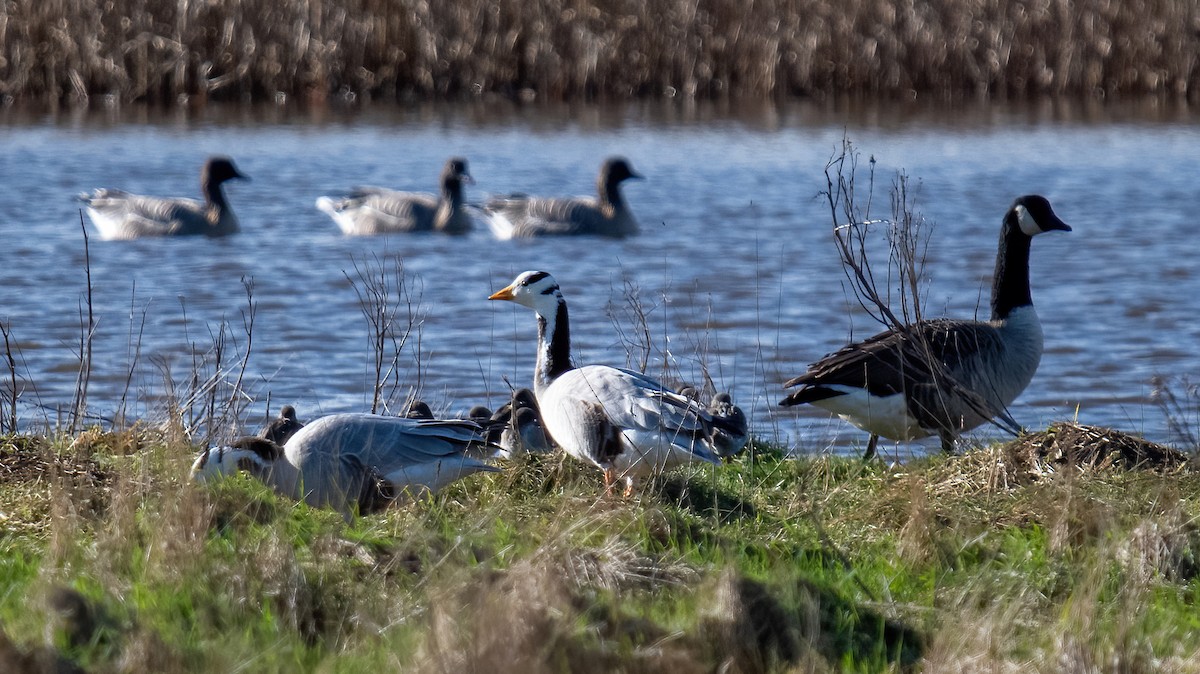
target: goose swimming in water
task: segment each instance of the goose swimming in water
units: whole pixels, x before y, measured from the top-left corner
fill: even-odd
[[[282,493],[316,507],[330,507],[346,516],[379,512],[407,493],[435,492],[458,479],[477,472],[498,470],[476,457],[492,455],[498,448],[485,444],[481,425],[465,420],[420,420],[364,414],[336,414],[313,420],[281,446],[264,438],[243,438],[225,447],[212,447],[201,454],[192,467],[192,476],[198,481],[206,481],[244,470]]]
[[[1029,256],[1032,237],[1048,231],[1071,231],[1056,215],[1045,197],[1028,195],[1016,199],[1003,218],[991,298],[990,321],[943,319],[923,321],[907,328],[887,330],[861,342],[850,344],[812,364],[805,373],[784,383],[784,388],[801,387],[779,403],[786,406],[810,403],[830,411],[871,434],[864,459],[873,457],[879,436],[904,441],[938,434],[944,451],[951,452],[958,435],[996,417],[1015,427],[1005,408],[1027,387],[1038,367],[1043,350],[1043,331],[1032,301],[1029,280]]]
[[[434,232],[448,234],[465,234],[473,228],[472,219],[466,208],[463,185],[473,183],[464,158],[451,158],[445,164],[440,177],[440,195],[397,191],[378,187],[362,187],[354,189],[348,196],[338,199],[323,196],[317,200],[316,207],[329,215],[345,235],[373,235],[395,233]]]
[[[622,157],[611,157],[602,164],[597,182],[598,197],[551,198],[516,195],[493,198],[485,206],[493,232],[500,239],[563,235],[592,235],[619,238],[633,235],[638,232],[637,222],[621,194],[620,183],[626,180],[643,178]]]
[[[291,405],[284,405],[280,411],[279,416],[269,422],[260,433],[260,437],[271,441],[281,446],[305,425],[298,420],[295,408]]]
[[[504,288],[492,294],[488,299],[512,301],[532,309],[537,313],[538,345],[533,388],[549,438],[572,456],[602,469],[609,491],[616,480],[625,480],[627,494],[632,492],[634,479],[692,461],[720,463],[713,444],[713,435],[720,430],[736,432],[725,420],[713,417],[704,406],[669,389],[640,373],[604,365],[574,366],[570,354],[570,331],[567,304],[554,277],[543,271],[526,271]]]
[[[103,188],[78,195],[77,199],[85,203],[88,215],[104,240],[133,239],[145,237],[202,235],[213,237],[229,235],[238,231],[239,223],[228,204],[221,186],[225,182],[234,179],[249,179],[238,171],[229,157],[212,157],[206,161],[201,173],[201,186],[204,202],[183,198],[169,198],[135,195],[120,190]]]

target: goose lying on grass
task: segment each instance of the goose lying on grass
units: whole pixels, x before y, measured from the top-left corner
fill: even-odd
[[[534,391],[548,436],[570,455],[603,469],[608,491],[617,480],[625,480],[627,496],[632,492],[634,479],[692,461],[719,462],[713,435],[725,431],[733,437],[742,430],[727,419],[713,416],[704,406],[639,373],[605,365],[574,366],[570,354],[570,334],[567,304],[554,277],[543,271],[528,271],[519,275],[511,284],[488,297],[492,300],[509,300],[533,309],[538,316],[538,347],[534,378]]]
[[[224,182],[234,179],[249,179],[236,169],[229,157],[212,157],[206,161],[201,173],[201,186],[204,202],[183,198],[170,198],[135,195],[120,190],[103,188],[78,195],[77,199],[85,203],[88,214],[103,239],[132,239],[144,237],[201,235],[214,237],[232,234],[238,231],[239,223],[226,201],[222,187]]]
[[[523,454],[538,453],[549,453],[554,449],[546,434],[534,393],[528,387],[515,390],[511,400],[500,407],[491,417],[492,427],[489,433],[489,440],[501,447],[500,457],[507,458]]]
[[[812,364],[805,373],[784,383],[784,388],[801,387],[779,403],[786,406],[810,403],[830,411],[871,434],[864,458],[873,457],[879,436],[902,441],[938,434],[944,451],[952,452],[956,436],[996,417],[1009,426],[1015,426],[1005,408],[1027,387],[1038,367],[1043,350],[1043,331],[1032,301],[1029,280],[1030,243],[1035,235],[1050,231],[1071,231],[1042,196],[1028,195],[1016,199],[1003,218],[991,298],[991,318],[987,321],[946,319],[924,321],[904,329],[890,329],[861,342],[850,344]]]
[[[343,198],[319,197],[315,206],[329,215],[345,235],[373,235],[395,233],[434,232],[448,234],[465,234],[472,229],[472,219],[466,208],[463,185],[473,183],[464,158],[452,158],[446,162],[440,177],[440,195],[397,191],[378,187],[359,187]]]
[[[624,180],[641,178],[622,157],[612,157],[603,162],[597,184],[598,198],[578,197],[557,198],[535,197],[521,194],[492,198],[485,206],[493,232],[500,239],[564,235],[593,235],[611,237],[633,236],[638,230],[637,222],[624,200],[619,187]]]
[[[419,420],[363,414],[337,414],[314,419],[282,445],[257,437],[242,438],[228,446],[209,448],[198,457],[192,468],[193,478],[202,482],[244,470],[280,492],[316,507],[330,507],[346,516],[379,512],[404,495],[435,492],[454,481],[476,472],[498,470],[477,457],[491,456],[498,449],[485,443],[481,425],[465,420]]]

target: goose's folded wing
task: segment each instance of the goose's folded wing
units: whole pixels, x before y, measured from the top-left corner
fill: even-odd
[[[574,235],[594,233],[602,226],[606,219],[595,200],[587,197],[565,198],[510,197],[502,200],[495,200],[489,203],[488,210],[499,215],[512,224],[512,237],[519,238],[546,235]]]
[[[593,395],[613,425],[625,431],[640,433],[655,433],[672,444],[692,451],[703,458],[714,458],[708,450],[696,443],[711,436],[712,416],[695,401],[671,391],[649,377],[629,370],[602,366],[582,367],[579,384]]]
[[[965,359],[982,350],[1001,352],[1005,348],[994,328],[984,323],[970,321],[929,320],[906,330],[891,330],[880,333],[866,340],[846,346],[811,365],[807,372],[784,383],[785,388],[799,385],[820,386],[844,386],[864,389],[876,396],[886,396],[904,392],[912,381],[933,381],[957,369]]]

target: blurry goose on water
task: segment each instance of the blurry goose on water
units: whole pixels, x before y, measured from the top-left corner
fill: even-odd
[[[103,239],[132,239],[144,237],[202,235],[214,237],[232,234],[238,231],[239,224],[224,195],[222,184],[228,180],[249,178],[239,172],[229,157],[211,157],[204,165],[201,176],[201,186],[204,202],[185,198],[169,198],[135,195],[120,190],[103,188],[78,195],[78,199],[86,204],[87,213]]]
[[[634,479],[691,461],[720,462],[712,441],[717,432],[738,433],[725,419],[715,417],[702,405],[637,372],[604,365],[574,366],[570,354],[570,331],[567,304],[554,277],[543,271],[527,271],[519,275],[510,285],[489,296],[491,300],[509,300],[533,309],[537,313],[538,343],[534,379],[534,391],[547,434],[554,443],[573,456],[603,469],[608,489],[618,480],[626,482],[626,495],[632,492]]]
[[[861,342],[850,344],[810,365],[807,372],[785,383],[784,388],[801,387],[779,403],[786,406],[810,403],[830,411],[871,434],[865,458],[873,457],[879,436],[902,441],[938,434],[944,451],[952,452],[955,437],[993,418],[1011,428],[1019,428],[1005,408],[1027,387],[1038,367],[1043,350],[1043,331],[1032,301],[1029,280],[1029,249],[1033,236],[1053,230],[1070,231],[1042,196],[1028,195],[1016,199],[1003,218],[991,297],[991,318],[987,321],[946,319],[926,320],[903,329],[892,328]]]
[[[624,158],[611,157],[602,164],[597,182],[598,198],[579,197],[567,198],[535,197],[521,194],[492,198],[485,206],[494,235],[502,239],[562,235],[593,235],[611,237],[623,237],[636,234],[638,230],[637,222],[621,194],[620,183],[626,180],[641,178]]]
[[[291,405],[284,405],[280,411],[279,416],[269,422],[260,433],[260,437],[271,441],[281,446],[305,425],[298,420],[295,408]]]
[[[464,158],[451,158],[445,164],[440,177],[440,195],[397,191],[378,187],[359,187],[343,198],[319,197],[315,206],[330,215],[345,235],[374,235],[392,233],[434,232],[448,234],[464,234],[472,230],[472,219],[466,208],[463,185],[473,183]]]
[[[313,420],[281,446],[261,437],[242,438],[229,446],[208,448],[193,464],[192,477],[201,482],[244,470],[280,492],[316,507],[331,507],[346,516],[379,512],[407,493],[435,492],[454,481],[476,472],[497,470],[477,457],[490,455],[497,449],[484,443],[481,426],[468,420],[420,420],[364,414],[336,414]]]

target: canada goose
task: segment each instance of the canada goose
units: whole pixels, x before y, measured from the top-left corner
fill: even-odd
[[[616,480],[625,479],[627,496],[632,492],[634,478],[658,472],[689,461],[720,463],[712,444],[714,432],[727,426],[724,420],[716,419],[701,405],[636,372],[603,365],[576,366],[571,362],[568,308],[555,279],[544,271],[525,271],[509,285],[489,296],[490,300],[509,300],[533,309],[538,317],[538,348],[533,388],[549,438],[571,455],[598,466],[604,473],[608,491]]]
[[[89,216],[103,239],[133,239],[143,237],[199,235],[214,237],[232,234],[238,231],[239,223],[226,201],[221,185],[231,179],[249,179],[236,169],[229,157],[212,157],[207,160],[202,170],[201,183],[204,202],[183,198],[166,198],[134,195],[120,190],[100,188],[91,193],[78,194],[77,199],[85,203]]]
[[[330,215],[345,235],[374,235],[392,233],[434,232],[448,234],[464,234],[472,230],[472,219],[465,206],[463,185],[473,183],[464,158],[451,158],[445,164],[440,177],[440,195],[397,191],[378,187],[356,187],[346,198],[319,197],[315,206]]]
[[[453,481],[479,471],[498,470],[478,458],[496,451],[483,443],[481,426],[466,420],[420,420],[364,414],[334,414],[311,421],[282,446],[261,437],[242,438],[228,446],[209,448],[193,463],[192,474],[197,481],[205,481],[244,470],[273,487],[279,493],[302,500],[315,507],[329,507],[342,513],[348,520],[353,513],[368,514],[382,510],[406,493],[435,492]]]
[[[507,458],[522,454],[551,452],[553,447],[546,435],[534,392],[527,388],[520,388],[513,392],[512,399],[498,409],[491,417],[492,427],[489,432],[489,439],[501,447],[500,457]]]
[[[305,425],[298,420],[296,412],[292,405],[284,405],[280,411],[279,416],[269,422],[260,433],[260,437],[271,441],[281,446]]]
[[[923,321],[907,328],[891,328],[866,340],[846,346],[811,365],[806,373],[786,382],[783,387],[801,386],[779,404],[786,406],[808,403],[827,409],[871,434],[864,458],[873,457],[879,436],[908,441],[937,433],[944,450],[951,453],[956,436],[996,417],[1015,427],[1005,408],[1027,387],[1037,369],[1043,349],[1043,332],[1030,295],[1029,256],[1032,237],[1051,230],[1071,231],[1056,215],[1045,197],[1030,194],[1016,199],[1003,218],[991,298],[990,321],[943,319]]]
[[[597,181],[598,197],[550,198],[515,195],[493,198],[485,206],[494,235],[502,239],[560,235],[594,235],[619,238],[636,234],[639,227],[621,194],[619,186],[624,180],[641,178],[622,157],[611,157],[602,164]]]

